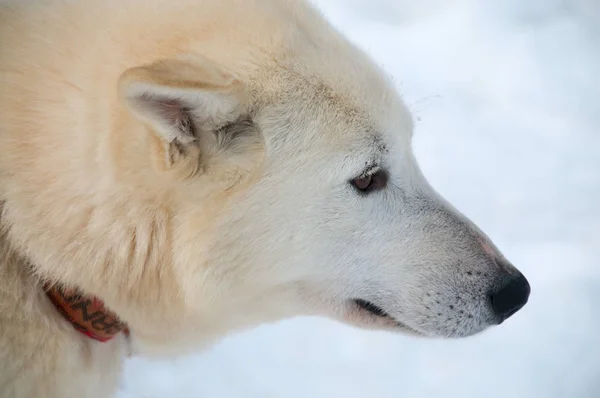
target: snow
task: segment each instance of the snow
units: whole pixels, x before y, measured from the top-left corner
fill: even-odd
[[[533,289],[529,304],[503,325],[471,338],[451,341],[433,341],[355,329],[325,319],[301,318],[265,326],[228,338],[207,351],[172,361],[152,361],[140,358],[130,359],[118,398],[219,397],[351,398],[355,397],[402,398],[600,398],[600,263],[593,250],[600,247],[600,72],[600,3],[593,0],[485,0],[314,0],[335,24],[376,59],[393,77],[416,118],[415,152],[426,176],[442,194],[477,223],[528,278]]]

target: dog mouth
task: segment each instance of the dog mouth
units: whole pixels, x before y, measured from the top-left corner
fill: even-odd
[[[358,313],[362,314],[363,317],[372,319],[374,323],[383,328],[397,331],[399,330],[412,335],[421,336],[422,333],[409,326],[404,323],[399,321],[379,306],[370,301],[362,299],[353,299],[351,302]]]
[[[394,319],[380,307],[376,305],[371,302],[361,299],[354,299],[353,302],[361,309],[370,313],[375,316],[385,318]]]

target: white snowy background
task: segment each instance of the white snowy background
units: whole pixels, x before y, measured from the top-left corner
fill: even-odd
[[[296,398],[600,398],[600,133],[600,0],[314,0],[336,26],[371,54],[393,77],[417,120],[415,142],[417,158],[432,184],[492,237],[510,260],[526,274],[533,288],[529,304],[506,323],[473,338],[456,341],[428,341],[384,333],[357,330],[325,319],[300,318],[262,327],[226,339],[208,351],[173,361],[156,362],[138,358],[129,360],[119,398],[167,398],[186,397],[218,398],[267,397]]]

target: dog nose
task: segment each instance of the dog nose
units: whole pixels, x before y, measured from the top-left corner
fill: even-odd
[[[508,283],[498,290],[490,295],[491,306],[498,319],[500,324],[521,309],[527,303],[530,293],[530,286],[526,278],[521,273],[516,277],[512,278]]]

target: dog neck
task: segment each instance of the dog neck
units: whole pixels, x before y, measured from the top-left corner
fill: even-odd
[[[89,296],[85,296],[75,289],[67,289],[57,286],[46,286],[45,289],[47,295],[52,303],[67,321],[71,323],[76,330],[88,337],[101,342],[107,342],[122,332],[129,334],[127,327],[116,315],[105,307],[102,301],[95,297]]]

